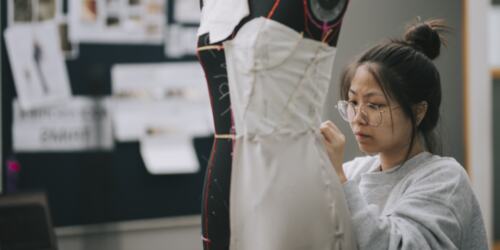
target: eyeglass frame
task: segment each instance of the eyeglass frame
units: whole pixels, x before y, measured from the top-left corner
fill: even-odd
[[[353,106],[354,114],[353,118],[349,122],[349,119],[343,115],[342,111],[340,110],[342,104],[345,104],[345,107],[348,107],[349,105],[353,105],[351,101],[343,100],[339,100],[335,106],[339,112],[343,120],[350,123],[351,122],[352,122],[357,115],[358,113],[358,109],[361,111],[362,117],[361,117],[366,124],[373,127],[378,127],[382,124],[383,118],[383,113],[388,109],[381,109],[380,105],[376,105],[372,104],[370,105],[374,105],[379,113],[380,117],[380,120],[377,125],[370,124],[370,122],[368,118],[369,117],[367,113],[362,109],[360,108],[364,105],[360,105],[357,107]],[[401,106],[388,106],[387,108],[392,110],[393,109],[399,108]],[[367,105],[366,103],[365,106]]]

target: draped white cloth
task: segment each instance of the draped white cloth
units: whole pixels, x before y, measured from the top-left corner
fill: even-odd
[[[198,36],[209,33],[209,42],[214,43],[219,42],[228,37],[229,37],[235,28],[243,18],[249,15],[249,9],[248,0],[204,0],[201,15],[200,26],[198,30]]]
[[[304,38],[291,28],[272,20],[260,17],[250,21],[241,28],[233,40],[224,42],[232,108],[236,132],[236,137],[233,154],[230,200],[230,217],[231,237],[230,250],[284,250],[299,249],[310,250],[355,249],[349,213],[341,185],[325,151],[319,131],[323,106],[331,79],[335,48],[314,40]]]

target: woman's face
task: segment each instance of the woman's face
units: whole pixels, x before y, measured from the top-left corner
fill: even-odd
[[[354,118],[350,123],[351,128],[354,134],[360,150],[368,154],[383,153],[396,153],[400,151],[406,152],[410,142],[412,125],[410,120],[403,112],[396,102],[387,100],[380,86],[373,76],[368,70],[367,65],[360,65],[357,69],[351,83],[348,96],[348,101],[352,103],[356,108],[356,114]],[[369,113],[378,115],[373,117],[377,117],[381,110],[381,118],[380,123],[375,127],[370,119],[365,114]],[[364,114],[360,112],[360,107]],[[375,110],[377,106],[379,111]]]

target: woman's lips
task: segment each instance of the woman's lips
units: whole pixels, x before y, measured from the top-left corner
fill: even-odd
[[[359,132],[356,132],[354,133],[357,141],[359,142],[363,142],[371,138],[369,135]]]

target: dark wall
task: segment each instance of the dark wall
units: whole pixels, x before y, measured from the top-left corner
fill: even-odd
[[[56,226],[74,225],[193,214],[200,214],[203,176],[209,155],[212,138],[197,138],[193,140],[199,158],[201,169],[195,174],[154,176],[147,172],[140,156],[138,143],[116,143],[113,152],[92,151],[67,153],[12,153],[12,136],[11,132],[12,116],[12,100],[16,95],[10,66],[8,62],[4,40],[2,35],[2,77],[1,81],[2,109],[2,167],[5,171],[5,159],[15,157],[20,163],[22,168],[18,181],[19,190],[43,190],[47,192],[53,220]],[[80,44],[79,57],[67,63],[73,95],[98,96],[106,96],[111,94],[111,66],[116,63],[165,62],[175,60],[164,57],[163,46],[89,45]],[[6,27],[7,1],[1,1],[1,26],[2,34]],[[176,61],[195,61],[195,56],[176,59]],[[169,10],[174,9],[168,6]]]

